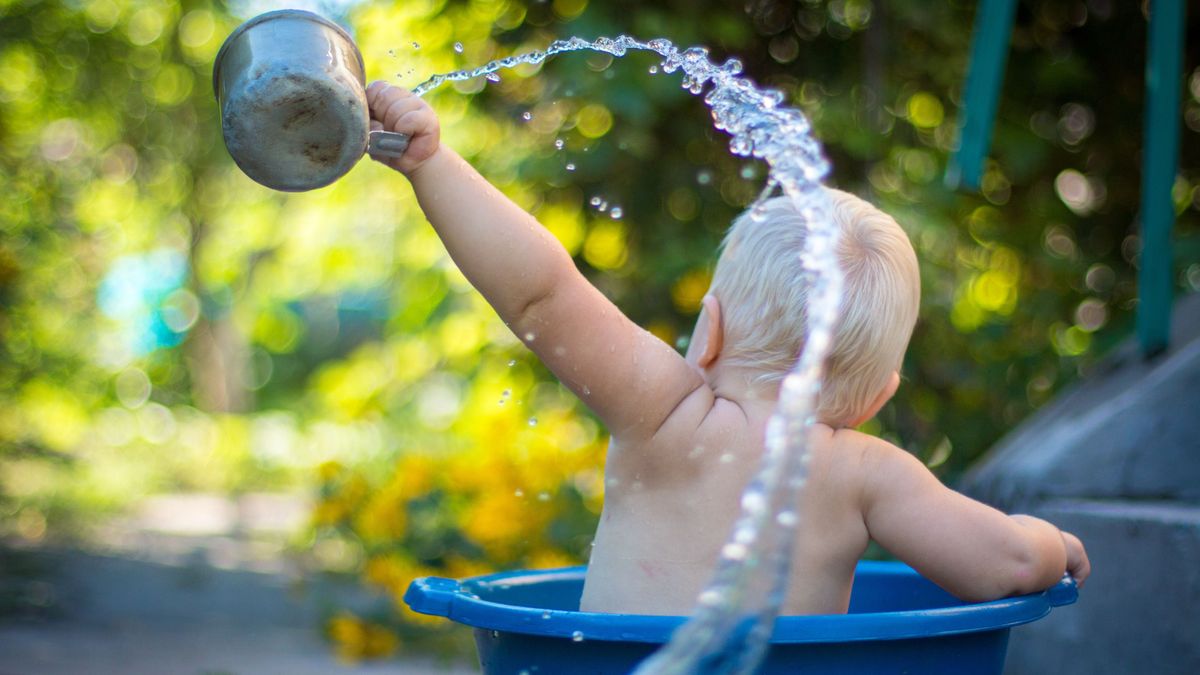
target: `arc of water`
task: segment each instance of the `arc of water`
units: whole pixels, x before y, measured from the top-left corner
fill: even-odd
[[[838,232],[829,220],[827,199],[820,186],[830,170],[819,143],[811,135],[811,124],[801,111],[784,105],[782,92],[757,87],[741,74],[742,64],[734,58],[716,65],[702,46],[679,49],[665,38],[643,42],[626,35],[589,41],[576,37],[554,41],[545,49],[495,60],[476,68],[435,75],[412,90],[420,96],[447,82],[493,76],[500,69],[539,63],[556,54],[587,49],[622,57],[631,49],[658,53],[663,73],[682,71],[682,87],[697,95],[709,89],[703,100],[711,109],[715,127],[731,134],[730,149],[735,155],[762,158],[770,167],[766,186],[750,210],[754,218],[764,200],[780,187],[795,203],[809,226],[801,259],[809,289],[807,338],[796,364],[783,381],[778,406],[769,422],[762,465],[742,496],[741,514],[710,582],[698,599],[697,609],[666,646],[638,667],[636,674],[753,673],[764,656],[775,619],[785,596],[797,515],[795,510],[806,475],[808,438],[825,359],[838,313],[843,278],[835,257]],[[754,598],[751,581],[761,567],[772,575],[766,598]]]

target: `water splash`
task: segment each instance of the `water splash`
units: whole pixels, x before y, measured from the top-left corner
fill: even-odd
[[[640,665],[636,674],[753,673],[765,654],[771,630],[786,593],[791,548],[798,519],[795,509],[806,475],[808,430],[812,423],[823,366],[837,316],[843,278],[835,257],[837,231],[829,219],[827,197],[820,187],[830,168],[803,112],[783,104],[784,96],[780,91],[758,88],[749,78],[741,77],[742,63],[734,58],[715,64],[704,47],[678,48],[665,38],[643,41],[624,35],[614,38],[602,37],[590,42],[578,37],[554,41],[544,50],[499,59],[478,67],[434,76],[412,90],[419,96],[445,83],[481,77],[494,78],[497,70],[528,64],[535,65],[556,54],[587,49],[622,57],[630,50],[654,52],[663,58],[650,72],[682,73],[682,87],[703,98],[711,109],[714,126],[730,135],[729,149],[734,155],[764,159],[769,169],[765,187],[751,209],[752,217],[761,218],[761,204],[779,188],[789,197],[810,227],[800,259],[810,291],[807,339],[796,364],[782,382],[778,405],[768,424],[762,465],[742,496],[741,513],[708,587],[701,593],[691,619],[673,635],[671,642]],[[765,571],[772,582],[764,597],[751,581]],[[704,172],[696,178],[703,185],[711,175]]]

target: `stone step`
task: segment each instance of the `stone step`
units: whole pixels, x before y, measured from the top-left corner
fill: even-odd
[[[1012,631],[1005,675],[1034,675],[1046,673],[1092,675],[1144,673],[1159,675],[1193,675],[1200,672],[1200,504],[1187,502],[1053,500],[1032,507],[1027,511],[1079,536],[1085,542],[1093,570],[1075,606],[1059,608],[1044,619]]]

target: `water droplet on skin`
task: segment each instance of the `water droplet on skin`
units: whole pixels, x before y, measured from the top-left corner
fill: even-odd
[[[742,496],[741,505],[744,510],[751,513],[761,513],[767,506],[766,500],[762,493],[758,492],[748,492]]]
[[[526,334],[525,332],[524,338],[525,342],[531,342],[535,340],[535,334],[531,332],[527,332]]]
[[[589,202],[592,207],[597,207],[601,204],[602,200],[599,196],[593,196]]]
[[[749,180],[754,178],[757,172],[754,166],[748,165],[741,168],[740,173],[741,177],[745,179]]]
[[[526,121],[528,121],[532,120],[533,116],[531,112],[527,111],[522,114],[522,119]]]
[[[656,65],[652,65],[651,67],[650,65],[648,72],[651,74],[657,74],[659,71],[659,67]]]
[[[516,364],[516,360],[512,359],[507,364],[510,368],[515,366]]]
[[[574,171],[576,167],[574,163],[568,163],[564,168],[568,171]]]
[[[462,42],[456,42],[453,46],[454,51],[459,54],[463,53],[464,49]]]
[[[564,140],[560,138],[557,138],[554,143],[556,150],[562,150],[565,144]]]
[[[697,174],[696,180],[699,184],[703,185],[707,185],[711,183],[712,178],[712,174],[708,171],[702,171]]]
[[[537,426],[538,422],[537,418],[535,417],[531,417],[528,421],[528,426],[532,427]]]
[[[598,211],[602,213],[606,211],[608,208],[608,202],[606,201],[602,201],[600,205],[598,207]]]
[[[737,543],[731,543],[725,545],[722,549],[722,554],[726,559],[733,560],[742,560],[746,558],[748,551],[745,545]]]
[[[572,634],[572,642],[582,642],[584,639],[584,634],[580,631],[574,631]]]
[[[720,456],[719,461],[726,464],[732,462],[734,458],[733,454],[729,453],[725,453]]]
[[[620,206],[611,208],[610,214],[613,219],[621,219],[623,215],[623,210]]]
[[[582,388],[582,393],[586,396],[590,396],[591,392],[590,388],[586,385],[585,384]]]

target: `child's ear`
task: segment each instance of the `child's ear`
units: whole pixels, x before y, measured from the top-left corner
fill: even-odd
[[[720,303],[714,295],[706,295],[702,301],[704,319],[704,343],[700,354],[697,360],[697,365],[702,368],[707,368],[715,362],[723,347],[723,335]]]
[[[897,371],[893,371],[886,383],[864,414],[846,426],[852,429],[857,427],[874,417],[882,408],[895,394],[898,389],[900,381],[899,375]]]

